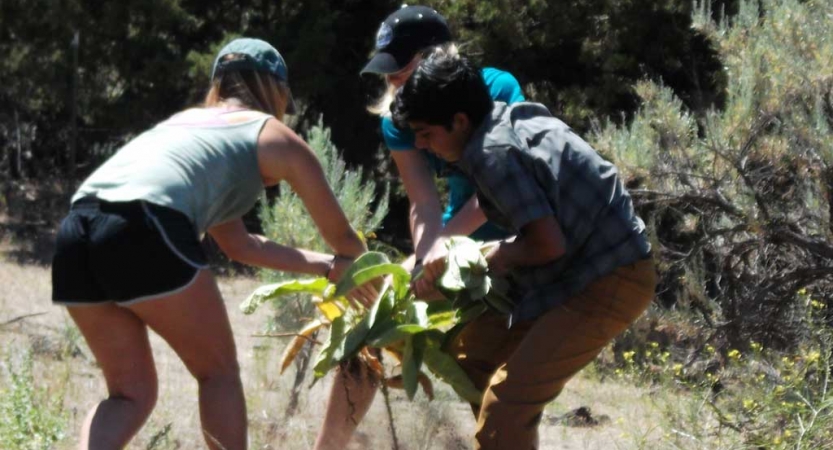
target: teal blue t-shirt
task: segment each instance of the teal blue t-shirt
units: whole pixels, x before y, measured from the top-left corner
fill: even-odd
[[[435,172],[440,176],[447,178],[449,189],[449,201],[442,218],[444,226],[461,209],[474,193],[474,188],[467,178],[454,170],[439,158],[428,152],[423,150]],[[525,101],[520,85],[512,74],[498,69],[486,67],[480,70],[493,100],[509,104]],[[386,146],[392,151],[400,151],[411,150],[415,148],[415,137],[410,129],[401,130],[396,127],[388,114],[381,118],[381,130]],[[488,240],[499,239],[507,236],[506,232],[491,223],[486,223],[473,233],[471,237],[478,240]]]

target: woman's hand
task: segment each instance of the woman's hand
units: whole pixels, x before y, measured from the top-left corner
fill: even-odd
[[[360,285],[346,294],[346,298],[354,308],[358,309],[371,307],[379,296],[379,291],[382,287],[382,278]],[[335,284],[340,281],[349,266],[353,263],[353,259],[339,256],[335,256],[331,264],[327,277],[330,282]]]

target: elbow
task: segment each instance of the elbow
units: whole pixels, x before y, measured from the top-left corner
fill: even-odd
[[[539,265],[548,264],[562,257],[565,253],[564,241],[554,238],[544,240],[533,244],[530,254],[537,254],[538,256],[536,263]]]
[[[227,258],[233,261],[241,263],[246,263],[246,259],[245,252],[239,248],[235,247],[235,248],[222,249]]]
[[[541,264],[546,264],[554,261],[558,259],[565,254],[563,249],[559,247],[551,247],[553,248],[548,248],[543,251]]]
[[[220,248],[223,252],[230,260],[244,264],[250,264],[252,257],[256,250],[252,242],[246,242],[235,245],[229,246],[225,248]]]

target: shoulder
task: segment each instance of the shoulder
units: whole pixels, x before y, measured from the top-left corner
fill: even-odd
[[[397,127],[389,115],[383,115],[380,120],[381,122],[381,130],[384,142],[390,151],[412,150],[415,146],[415,140],[413,134],[410,130],[402,130]]]
[[[517,80],[511,73],[498,69],[490,67],[481,69],[481,73],[493,99],[511,104],[525,100],[520,84]]]
[[[294,153],[300,151],[306,151],[307,146],[301,137],[285,124],[273,117],[265,120],[258,137],[257,146],[258,153],[262,156],[279,157]]]

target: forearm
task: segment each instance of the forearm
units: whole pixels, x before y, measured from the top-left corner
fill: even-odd
[[[328,239],[328,243],[337,255],[355,258],[367,251],[366,244],[362,241],[354,230],[350,229],[348,231],[339,236],[336,236],[331,243]]]
[[[442,228],[442,220],[439,205],[416,205],[412,204],[410,210],[410,220],[411,230],[414,246],[414,252],[416,259],[420,260],[424,258],[436,239],[440,235]]]
[[[495,249],[490,253],[489,263],[490,267],[499,267],[505,270],[511,269],[517,267],[523,267],[538,266],[551,262],[563,255],[563,250],[557,253],[547,252],[542,252],[540,244],[528,238],[518,236],[512,241],[504,240],[499,242]]]
[[[250,234],[247,244],[228,256],[234,260],[245,264],[280,271],[320,276],[326,276],[330,269],[333,261],[333,255],[307,250],[294,248],[281,245],[269,240],[262,236]]]
[[[479,206],[476,196],[473,196],[445,225],[440,233],[444,236],[449,236],[460,235],[467,236],[475,232],[481,226],[486,223],[487,219]]]

